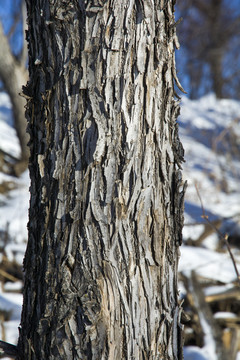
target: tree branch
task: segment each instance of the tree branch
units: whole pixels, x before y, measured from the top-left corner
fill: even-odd
[[[17,346],[0,340],[0,358],[8,356],[7,357],[15,358],[18,354],[18,350]]]
[[[21,9],[22,15],[22,23],[23,41],[23,45],[21,54],[19,59],[22,67],[25,68],[27,63],[28,55],[27,43],[25,40],[25,35],[27,28],[27,14],[26,5],[25,1],[22,1]]]
[[[26,69],[19,63],[13,55],[7,38],[4,33],[3,28],[0,21],[0,77],[3,83],[6,90],[9,95],[13,106],[14,124],[19,140],[22,152],[22,160],[27,162],[29,154],[29,150],[27,146],[28,141],[29,137],[26,131],[26,126],[25,111],[24,107],[26,103],[24,99],[18,95],[22,89],[22,85],[26,83],[28,78]]]

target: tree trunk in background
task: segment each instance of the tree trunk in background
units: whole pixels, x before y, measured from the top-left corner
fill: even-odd
[[[222,73],[222,62],[223,54],[221,49],[209,53],[209,63],[212,75],[213,83],[213,90],[216,95],[216,97],[220,99],[223,98],[223,89],[224,81]]]
[[[179,110],[178,101],[174,100],[174,78],[178,82],[175,75],[174,44],[178,42],[175,34],[173,1],[144,1],[118,0],[98,2],[94,6],[92,1],[28,0],[29,44],[29,61],[30,79],[26,91],[29,98],[27,109],[30,137],[30,151],[31,196],[29,218],[29,239],[24,263],[25,271],[24,300],[19,341],[19,359],[113,359],[182,359],[182,342],[180,318],[181,308],[178,304],[177,269],[183,219],[183,193],[180,166],[183,156],[176,120]]]
[[[210,45],[208,50],[207,57],[209,63],[211,74],[212,74],[213,90],[218,99],[223,97],[223,88],[224,82],[222,66],[223,59],[225,48],[225,42],[220,35],[222,31],[221,16],[223,5],[223,0],[211,0],[210,10],[208,14],[209,34],[210,41]]]
[[[22,173],[20,166],[24,171],[27,167],[29,155],[29,150],[27,145],[29,137],[26,131],[26,126],[27,124],[25,116],[25,110],[26,100],[20,96],[22,89],[23,84],[25,84],[27,80],[27,71],[24,65],[19,62],[13,55],[10,48],[8,40],[6,36],[3,31],[2,25],[0,22],[0,77],[9,96],[11,101],[13,110],[14,124],[18,138],[20,143],[21,151],[21,158],[22,166],[18,164],[18,170],[15,169],[17,173]]]

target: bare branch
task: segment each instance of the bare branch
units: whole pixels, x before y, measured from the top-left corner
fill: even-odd
[[[14,125],[19,139],[22,152],[22,160],[27,160],[29,151],[27,145],[28,140],[28,136],[26,132],[25,106],[25,101],[22,97],[18,96],[22,89],[22,85],[26,83],[28,78],[27,73],[25,66],[22,66],[12,53],[7,37],[4,33],[1,21],[0,24],[0,77],[8,94],[9,94],[12,104],[13,108],[14,120],[15,121]]]
[[[0,357],[7,357],[16,358],[16,357],[18,354],[18,350],[16,345],[11,344],[4,341],[0,340]]]
[[[22,51],[20,57],[21,66],[24,67],[26,67],[27,60],[28,58],[28,54],[27,43],[25,40],[25,35],[27,28],[27,14],[26,5],[25,1],[22,1],[21,11],[22,13],[22,26],[23,40],[23,44]]]

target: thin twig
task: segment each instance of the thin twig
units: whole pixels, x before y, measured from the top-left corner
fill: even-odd
[[[209,220],[208,215],[206,215],[202,201],[198,188],[197,184],[195,182],[195,187],[201,204],[202,212],[202,216],[201,216],[215,231],[220,237],[220,239],[224,241],[227,247],[227,249],[230,255],[234,268],[236,273],[239,286],[240,286],[240,275],[232,252],[229,244],[228,237],[230,235],[221,233],[213,223]]]
[[[5,270],[1,269],[0,270],[0,276],[2,276],[7,279],[13,282],[19,281],[19,279],[12,275],[6,272]]]

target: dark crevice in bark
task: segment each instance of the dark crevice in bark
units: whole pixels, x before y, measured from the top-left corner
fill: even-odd
[[[137,0],[135,1],[136,11],[136,24],[140,24],[143,20],[143,7],[142,2],[141,0]]]

